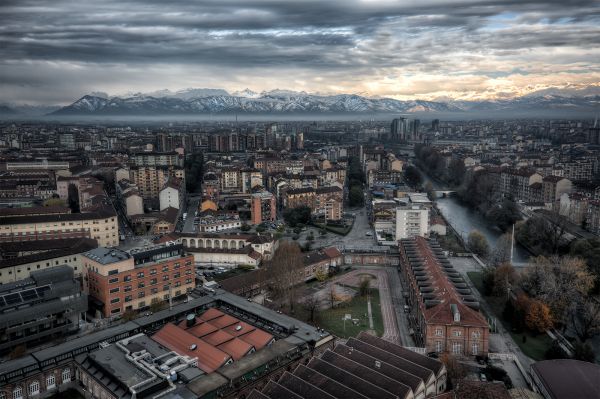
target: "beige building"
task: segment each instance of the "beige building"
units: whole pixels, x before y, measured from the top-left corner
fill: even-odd
[[[184,180],[184,168],[175,167],[149,166],[147,167],[132,167],[130,173],[130,179],[138,188],[142,197],[145,199],[158,199],[160,190],[165,186],[170,177],[175,177]]]
[[[33,241],[43,239],[54,239],[88,237],[96,240],[100,246],[117,246],[119,242],[119,232],[117,216],[113,208],[104,208],[95,211],[83,213],[71,213],[49,214],[14,216],[2,218],[2,224],[0,228],[0,242],[27,241]]]

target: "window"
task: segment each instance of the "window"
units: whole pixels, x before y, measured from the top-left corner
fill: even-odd
[[[151,279],[150,284],[151,285],[155,285],[157,284],[157,280],[158,279],[155,278]]]
[[[436,328],[435,333],[436,336],[442,336],[443,334],[443,329],[441,328]]]
[[[0,392],[0,399],[6,399],[6,395],[5,392],[1,391]]]
[[[108,271],[108,275],[110,275],[108,276],[118,274],[118,269],[116,269]]]
[[[137,278],[143,278],[144,276],[144,272],[139,272],[137,276],[139,277]]]
[[[21,399],[23,398],[22,389],[20,386],[17,386],[13,391],[13,399]]]
[[[168,266],[164,266],[162,269],[163,272],[167,272],[169,271],[169,267]]]
[[[456,337],[460,337],[462,334],[463,333],[459,330],[455,330],[454,329],[453,334]]]
[[[140,291],[139,293],[138,291],[138,298],[143,298],[145,296],[145,292],[144,291]]]
[[[139,284],[138,282],[138,288],[144,288],[145,286],[144,282],[140,282]]]
[[[461,343],[457,342],[453,342],[452,345],[452,353],[455,354],[462,354],[462,347]]]
[[[168,284],[163,286],[163,291],[168,291],[169,289],[169,285]]]
[[[442,352],[442,341],[436,341],[436,352],[438,352],[438,353]]]
[[[31,383],[30,383],[28,391],[29,391],[29,395],[36,395],[40,393],[40,385],[38,381],[36,380]]]
[[[132,286],[128,285],[129,286],[125,286],[124,289],[125,292],[130,292],[132,290]]]
[[[109,284],[117,283],[120,280],[117,278],[111,278],[113,279],[109,279]]]
[[[56,381],[54,374],[52,374],[48,376],[46,380],[46,389],[51,389],[55,387]]]
[[[126,275],[125,277],[124,275],[123,281],[127,282],[130,281],[131,281],[131,275]]]
[[[479,351],[479,344],[477,342],[473,342],[472,345],[472,355],[478,355]]]
[[[475,331],[473,332],[472,333],[472,338],[477,339],[479,339],[481,334],[479,331]]]
[[[163,275],[163,281],[168,281],[169,280],[169,276],[167,275]]]
[[[110,300],[110,303],[116,303],[120,302],[120,298],[114,298]]]
[[[109,293],[110,291],[111,295],[112,293],[116,293],[120,291],[120,290],[117,286],[117,288],[110,289]]]
[[[155,275],[157,273],[156,269],[151,269],[150,271],[150,275]]]
[[[71,381],[71,373],[70,369],[67,368],[62,371],[62,383],[66,383]]]

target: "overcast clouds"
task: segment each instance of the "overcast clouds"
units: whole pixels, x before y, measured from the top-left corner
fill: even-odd
[[[597,1],[487,0],[471,1],[422,0],[386,1],[318,0],[313,1],[227,0],[204,1],[66,0],[3,0],[0,6],[0,101],[24,103],[68,103],[91,91],[103,91],[112,94],[192,87],[222,88],[233,91],[248,87],[256,91],[280,88],[328,93],[350,92],[399,98],[434,98],[447,96],[466,99],[514,96],[551,86],[600,84],[600,6]]]

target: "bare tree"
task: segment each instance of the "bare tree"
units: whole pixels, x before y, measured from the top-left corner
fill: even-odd
[[[595,298],[589,297],[577,306],[577,311],[572,313],[572,326],[580,340],[583,342],[594,335],[600,332],[600,302]]]
[[[304,309],[308,312],[309,312],[309,319],[310,323],[315,321],[315,317],[320,308],[321,303],[319,299],[316,295],[309,295],[304,298],[301,303]]]
[[[534,259],[523,274],[521,280],[522,287],[532,297],[541,300],[549,306],[555,321],[564,325],[569,321],[572,313],[577,310],[577,304],[582,302],[582,298],[586,298],[594,283],[594,277],[589,272],[584,260],[567,256],[562,257],[554,256],[548,258],[541,256]]]
[[[266,265],[266,272],[275,296],[282,298],[287,301],[289,306],[292,311],[296,300],[296,286],[303,280],[304,272],[303,256],[299,246],[295,243],[288,241],[282,241],[279,246],[270,262]]]
[[[512,239],[511,234],[505,233],[497,240],[496,245],[491,255],[491,263],[494,265],[499,265],[510,262],[511,252]]]

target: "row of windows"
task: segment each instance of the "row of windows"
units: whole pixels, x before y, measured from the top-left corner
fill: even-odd
[[[451,346],[451,350],[453,354],[458,355],[464,354],[463,353],[463,348],[462,343],[458,342],[453,342]],[[480,346],[478,342],[473,342],[471,345],[471,355],[478,355],[480,351]],[[440,353],[441,352],[443,351],[443,342],[441,341],[436,341],[436,352]]]
[[[31,396],[40,394],[40,389],[41,387],[39,381],[35,380],[29,384],[27,388],[28,396]],[[52,389],[56,387],[56,379],[53,373],[46,378],[46,390]],[[62,384],[67,383],[71,381],[71,370],[67,368],[62,371],[61,376]],[[16,386],[12,392],[12,399],[23,399],[23,388],[20,386]],[[8,399],[6,392],[0,390],[0,399]]]
[[[462,331],[460,330],[453,330],[452,332],[452,336],[457,337],[463,336],[462,335]],[[442,328],[437,327],[435,331],[435,335],[438,336],[443,336],[443,328]],[[473,331],[472,334],[472,338],[476,339],[480,338],[481,334],[480,331]]]
[[[115,277],[108,280],[109,284],[113,284],[119,282],[119,277]],[[132,280],[132,275],[126,275],[122,278],[124,282],[128,282]],[[145,278],[145,272],[137,272],[137,278]],[[156,269],[151,269],[149,275],[156,275],[157,273]],[[162,267],[162,272],[169,272],[169,267],[167,266]],[[173,278],[178,278],[181,274],[178,272],[173,274]],[[174,267],[175,271],[180,268],[180,264],[176,263]],[[163,275],[163,280],[168,280],[170,276],[166,275]],[[185,270],[187,275],[191,274],[191,270]],[[187,263],[186,261],[186,266],[190,266]],[[110,271],[109,274],[110,276]]]

